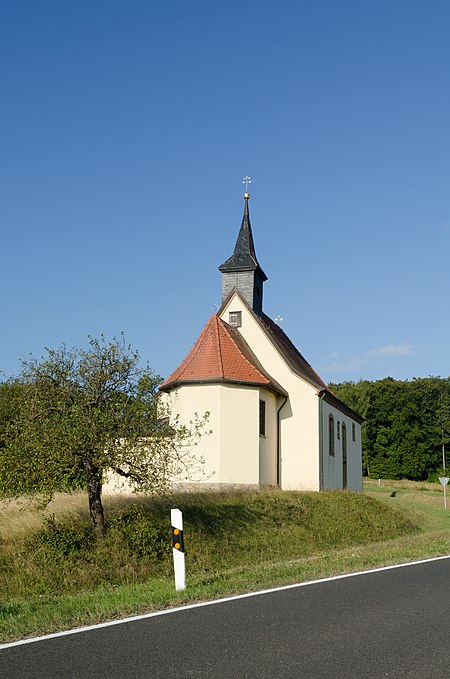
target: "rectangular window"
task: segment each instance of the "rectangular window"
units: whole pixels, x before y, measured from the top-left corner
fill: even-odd
[[[356,441],[356,427],[354,423],[352,423],[352,440],[355,441]]]
[[[334,421],[333,414],[332,416],[330,413],[328,422],[329,426],[329,454],[330,456],[334,456],[335,452],[335,439],[334,441],[335,433]]]
[[[337,424],[337,439],[340,439],[340,421],[338,421]]]
[[[229,325],[236,327],[241,327],[242,325],[242,313],[241,311],[238,311],[234,312],[229,312]]]
[[[266,430],[266,405],[265,401],[261,400],[259,402],[259,433],[261,436],[265,436]]]

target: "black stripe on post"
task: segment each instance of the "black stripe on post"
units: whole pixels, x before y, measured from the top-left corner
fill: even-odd
[[[172,544],[173,548],[177,550],[177,551],[184,552],[184,532],[181,530],[177,528],[172,527]]]

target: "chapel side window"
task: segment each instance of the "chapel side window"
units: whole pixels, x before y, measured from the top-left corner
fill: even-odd
[[[265,436],[266,430],[266,404],[264,400],[260,400],[259,403],[259,432],[260,436]]]
[[[356,427],[354,423],[352,423],[352,439],[355,443],[356,439]]]
[[[335,455],[335,433],[334,418],[332,414],[330,414],[328,423],[329,425],[329,453],[330,457]]]

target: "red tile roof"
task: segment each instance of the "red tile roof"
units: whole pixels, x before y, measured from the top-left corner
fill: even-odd
[[[184,382],[227,381],[260,385],[284,394],[287,393],[265,371],[259,363],[256,357],[238,332],[214,314],[209,320],[186,358],[180,365],[161,385],[162,390],[169,390]]]

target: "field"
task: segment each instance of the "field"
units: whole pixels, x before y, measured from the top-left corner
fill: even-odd
[[[105,497],[105,506],[108,530],[104,540],[95,541],[91,534],[85,495],[58,495],[44,512],[23,503],[5,502],[0,510],[0,639],[4,641],[97,622],[136,613],[263,588],[450,553],[450,513],[443,510],[442,486],[407,482],[367,481],[363,495],[346,492],[304,493],[274,491],[196,494],[183,494],[164,499]],[[185,524],[187,590],[180,593],[174,591],[170,537],[170,507],[182,508]]]

